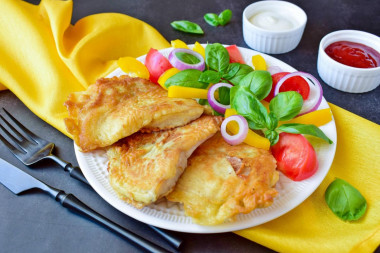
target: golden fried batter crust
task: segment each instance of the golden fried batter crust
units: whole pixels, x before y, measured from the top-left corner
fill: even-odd
[[[139,78],[132,78],[128,76],[120,76],[122,77],[102,78],[92,85],[86,91],[71,93],[65,103],[69,113],[69,117],[65,119],[66,129],[71,133],[76,144],[85,152],[93,150],[100,147],[105,147],[111,145],[119,140],[136,132],[143,128],[147,131],[167,129],[184,125],[200,116],[203,112],[203,107],[194,100],[190,99],[172,98],[167,98],[167,92],[159,86],[154,84],[147,80]]]
[[[184,126],[175,128],[170,130],[148,133],[136,133],[119,141],[108,149],[107,154],[109,161],[108,167],[110,184],[120,197],[122,199],[138,208],[154,202],[171,191],[179,177],[187,165],[187,159],[198,146],[213,135],[219,130],[222,118],[213,116],[201,116],[200,118]]]
[[[251,212],[254,208],[266,207],[272,204],[273,200],[277,193],[274,187],[279,178],[279,174],[276,170],[276,162],[271,153],[268,151],[260,149],[244,144],[233,146],[226,143],[220,133],[217,133],[199,147],[188,160],[188,166],[178,181],[175,188],[166,198],[171,201],[184,203],[185,215],[192,217],[195,223],[206,225],[214,225],[233,220],[234,216],[240,213],[246,213]]]

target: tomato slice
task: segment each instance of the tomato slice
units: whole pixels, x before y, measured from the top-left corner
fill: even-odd
[[[272,153],[277,162],[277,169],[283,173],[286,176],[294,181],[300,181],[308,178],[315,174],[318,168],[318,163],[316,153],[313,147],[303,135],[297,134],[293,134],[282,132],[279,136],[279,141],[274,145],[271,148]]]
[[[305,79],[299,76],[295,76],[286,80],[281,87],[279,91],[281,92],[288,91],[296,91],[301,94],[301,95],[305,101],[309,96],[310,90],[310,89],[309,85]],[[278,72],[280,73],[273,74],[272,77],[272,89],[268,96],[264,99],[265,101],[270,102],[270,101],[274,96],[274,89],[281,78],[290,73],[291,72]]]
[[[172,66],[167,58],[164,57],[158,50],[151,48],[148,53],[145,60],[145,65],[148,69],[150,74],[150,80],[155,83],[157,83],[159,77],[167,70],[171,68],[172,68]]]
[[[226,48],[229,54],[230,58],[230,63],[235,63],[235,62],[243,64],[245,64],[245,62],[239,50],[236,45],[231,45],[227,47]]]

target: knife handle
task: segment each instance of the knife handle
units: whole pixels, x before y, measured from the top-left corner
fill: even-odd
[[[120,226],[93,210],[82,202],[72,194],[67,194],[61,190],[56,197],[56,200],[61,203],[62,206],[72,211],[80,214],[95,221],[100,224],[113,231],[141,247],[150,252],[169,252],[164,249],[157,245],[156,245],[149,241]]]

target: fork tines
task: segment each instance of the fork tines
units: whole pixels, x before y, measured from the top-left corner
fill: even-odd
[[[37,144],[39,137],[34,134],[30,131],[18,121],[4,108],[2,108],[7,116],[8,121],[4,116],[0,114],[1,121],[0,122],[0,129],[2,130],[2,134],[0,131],[0,139],[7,147],[9,149],[16,155],[20,155],[27,152],[28,146]]]

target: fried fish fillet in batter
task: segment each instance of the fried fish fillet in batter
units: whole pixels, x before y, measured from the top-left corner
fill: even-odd
[[[268,151],[260,149],[244,144],[233,146],[226,143],[220,133],[217,133],[197,149],[188,160],[188,166],[178,181],[174,189],[166,198],[171,201],[184,203],[185,215],[192,217],[195,223],[206,225],[215,225],[232,220],[236,214],[251,212],[254,208],[266,207],[272,204],[273,200],[277,193],[274,187],[279,178],[279,174],[276,170],[276,162],[271,153]]]
[[[120,197],[122,199],[138,208],[154,202],[170,192],[187,165],[187,159],[198,146],[213,135],[219,130],[222,119],[221,117],[209,116],[205,115],[187,125],[169,130],[149,133],[136,133],[119,141],[108,149],[107,154],[109,161],[108,167],[110,184]]]
[[[147,131],[166,129],[184,125],[200,116],[203,112],[203,107],[194,100],[190,99],[172,98],[167,98],[167,92],[159,86],[154,84],[147,80],[139,78],[132,78],[128,76],[108,78],[102,78],[92,85],[86,91],[71,93],[65,103],[69,113],[69,117],[65,119],[66,128],[73,136],[75,143],[85,152],[93,150],[100,147],[106,147],[116,142],[122,138],[130,135],[138,131],[143,128]]]

